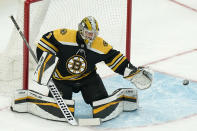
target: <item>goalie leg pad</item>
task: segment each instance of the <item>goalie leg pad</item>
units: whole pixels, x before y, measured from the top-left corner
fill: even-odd
[[[101,118],[101,121],[106,121],[114,118],[118,116],[121,112],[125,111],[129,111],[136,110],[138,107],[137,94],[137,90],[130,88],[122,88],[117,90],[112,93],[112,95],[107,98],[101,100],[95,101],[93,103],[93,117],[96,118]]]
[[[125,88],[124,90],[123,105],[124,106],[123,109],[125,111],[130,111],[137,110],[139,106],[138,101],[138,93],[136,89],[132,88]]]
[[[39,117],[51,120],[60,121],[66,121],[66,120],[59,107],[56,103],[54,99],[50,97],[47,97],[41,94],[31,90],[18,90],[15,92],[14,99],[12,105],[12,110],[18,112],[25,112],[30,113]],[[65,102],[68,106],[69,109],[74,116],[74,101],[72,100],[65,100]]]

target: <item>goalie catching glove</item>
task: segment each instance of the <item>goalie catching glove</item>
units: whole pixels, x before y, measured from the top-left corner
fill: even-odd
[[[145,89],[149,88],[151,86],[152,82],[153,73],[149,70],[148,69],[148,68],[141,67],[135,68],[130,67],[126,67],[125,71],[124,72],[124,78],[132,82],[136,87],[137,88],[142,90]]]

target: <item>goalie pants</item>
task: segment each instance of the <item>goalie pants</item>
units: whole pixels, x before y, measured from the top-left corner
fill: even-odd
[[[95,72],[92,74],[90,74],[89,78],[81,82],[72,82],[63,80],[59,80],[53,79],[54,82],[57,88],[60,92],[62,95],[63,99],[67,99],[71,101],[73,92],[75,93],[79,93],[77,92],[81,91],[83,98],[86,103],[91,105],[92,106],[93,101],[95,101],[109,97],[108,96],[108,94],[102,81],[99,75]],[[52,97],[52,95],[49,91],[49,97]]]

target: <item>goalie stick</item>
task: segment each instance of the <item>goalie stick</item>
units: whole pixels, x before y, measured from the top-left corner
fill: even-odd
[[[72,125],[78,125],[78,124],[74,117],[68,108],[68,107],[65,103],[63,99],[55,85],[53,81],[52,82],[52,78],[49,82],[47,87],[48,87],[50,91],[57,103],[63,114],[67,120],[69,124],[70,123]],[[38,63],[38,61],[33,51],[27,41],[24,35],[20,29],[20,28],[17,23],[13,16],[10,16],[11,19],[19,33],[22,38],[24,42],[28,48],[35,61]]]

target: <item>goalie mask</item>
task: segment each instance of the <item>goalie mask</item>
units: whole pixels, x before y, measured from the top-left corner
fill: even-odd
[[[85,43],[89,45],[90,47],[92,43],[97,36],[99,31],[98,24],[95,18],[91,16],[87,16],[89,17],[85,17],[79,24],[78,27],[78,31],[79,31],[81,36]]]

